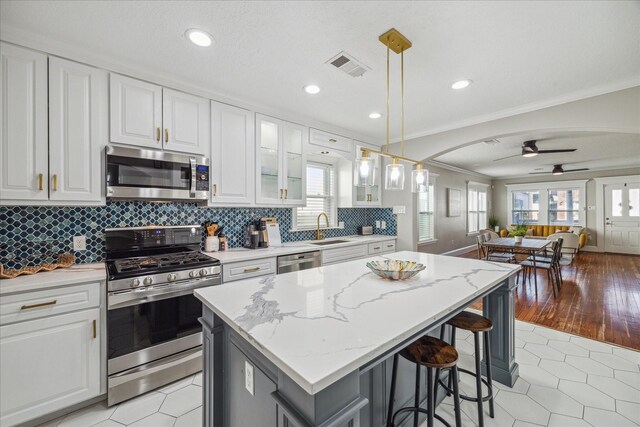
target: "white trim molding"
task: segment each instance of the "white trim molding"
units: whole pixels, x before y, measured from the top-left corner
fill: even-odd
[[[627,182],[640,182],[640,175],[628,175],[626,176],[604,177],[598,178],[594,178],[596,185],[596,237],[597,245],[591,248],[595,248],[595,252],[605,252],[605,216],[604,189],[606,184],[619,184]]]

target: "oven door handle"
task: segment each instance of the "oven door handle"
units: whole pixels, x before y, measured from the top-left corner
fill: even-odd
[[[124,383],[144,377],[156,372],[170,368],[198,358],[202,358],[202,347],[199,346],[174,355],[168,356],[159,360],[135,367],[117,374],[110,375],[108,379],[110,388],[120,385]]]
[[[196,172],[197,174],[196,167],[196,158],[194,157],[189,157],[190,166],[191,170],[191,176],[190,195],[191,197],[195,197],[196,189]]]
[[[156,301],[192,294],[194,289],[215,285],[220,283],[216,278],[200,279],[196,283],[191,283],[185,286],[175,287],[176,283],[169,285],[132,290],[121,292],[110,292],[107,299],[108,303],[108,310],[114,310],[120,308]]]

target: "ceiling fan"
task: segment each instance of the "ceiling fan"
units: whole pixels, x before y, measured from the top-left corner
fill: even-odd
[[[532,172],[528,174],[544,174],[561,175],[564,173],[572,172],[585,171],[589,170],[589,168],[568,169],[564,170],[561,164],[556,164],[558,165],[554,165],[553,170],[550,172]]]
[[[578,150],[574,148],[570,149],[564,149],[542,150],[538,149],[536,144],[537,140],[529,140],[522,143],[521,149],[521,154],[512,155],[507,157],[496,159],[493,161],[498,161],[520,156],[525,157],[533,157],[539,154],[564,153],[567,152],[573,152]]]

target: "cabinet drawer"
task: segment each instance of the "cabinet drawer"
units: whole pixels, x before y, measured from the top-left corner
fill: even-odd
[[[396,244],[395,241],[386,241],[382,242],[370,243],[368,246],[369,250],[369,254],[378,254],[383,253],[394,252]]]
[[[271,258],[266,258],[262,259],[238,262],[223,265],[223,283],[259,276],[276,273],[276,257]]]
[[[360,258],[366,257],[368,254],[368,249],[366,244],[362,244],[364,245],[350,246],[341,248],[329,249],[323,251],[322,256],[322,264],[324,265],[347,261]]]
[[[10,323],[33,319],[94,307],[99,307],[101,287],[99,282],[85,284],[25,293],[3,297],[0,306],[0,324],[4,325]]]
[[[310,131],[310,144],[340,151],[351,153],[353,149],[352,139],[311,128]]]

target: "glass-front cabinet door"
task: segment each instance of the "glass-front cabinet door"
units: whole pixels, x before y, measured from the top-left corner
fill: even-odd
[[[256,115],[257,144],[258,150],[256,157],[257,172],[256,177],[256,203],[261,204],[287,206],[297,206],[304,205],[306,197],[304,191],[306,179],[304,149],[307,133],[305,127],[266,116]]]

